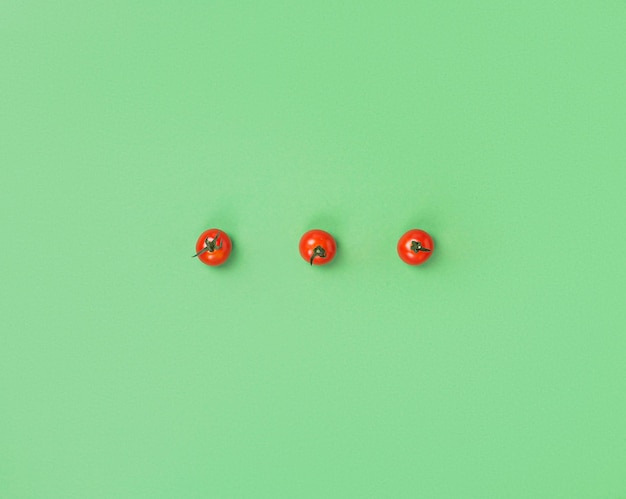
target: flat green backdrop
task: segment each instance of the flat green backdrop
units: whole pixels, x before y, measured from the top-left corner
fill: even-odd
[[[0,208],[2,243],[0,286],[0,498],[626,498],[626,28],[626,4],[622,1],[441,2],[437,1],[94,1],[29,2],[4,0],[0,8]],[[230,263],[211,269],[191,258],[197,236],[209,226],[227,230],[235,244]],[[340,252],[331,266],[311,269],[297,253],[301,233],[319,227],[336,235]],[[416,226],[432,233],[438,251],[423,268],[400,262],[394,248],[401,233]]]

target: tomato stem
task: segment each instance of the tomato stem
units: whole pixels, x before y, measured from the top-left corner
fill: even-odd
[[[423,247],[419,241],[413,240],[411,242],[411,250],[416,253],[421,252],[419,251],[427,252],[431,252],[431,249],[425,248]]]
[[[220,235],[220,230],[214,235],[212,240],[209,240],[210,236],[205,239],[205,247],[192,257],[197,257],[207,251],[211,253],[216,250],[222,248],[222,241],[220,237],[219,246],[215,246]]]
[[[315,257],[320,256],[318,257],[325,258],[326,256],[326,250],[322,247],[318,245],[314,248],[310,261],[311,267],[313,264],[313,260],[314,262]]]

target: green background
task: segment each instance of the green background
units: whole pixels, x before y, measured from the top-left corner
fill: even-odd
[[[436,2],[345,1],[29,2],[3,0],[0,9],[0,204],[2,217],[0,375],[0,498],[301,498],[440,498],[626,498],[626,202],[626,4],[622,1]],[[191,258],[197,236],[209,226],[227,230],[235,243],[231,261],[222,268],[208,268]],[[315,227],[335,234],[340,252],[331,266],[311,268],[297,254],[299,235]],[[416,226],[432,233],[438,250],[424,267],[408,267],[397,258],[395,244],[401,233]]]

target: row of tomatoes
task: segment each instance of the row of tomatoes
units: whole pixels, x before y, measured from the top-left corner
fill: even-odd
[[[307,232],[300,238],[299,249],[302,258],[312,265],[324,265],[330,263],[335,257],[337,250],[337,245],[333,236],[326,231],[315,229]],[[196,252],[194,256],[207,265],[214,266],[223,264],[228,258],[232,249],[232,243],[230,237],[222,230],[214,228],[205,231],[200,235],[196,243]],[[409,265],[420,265],[427,261],[433,253],[434,245],[432,238],[427,232],[419,229],[413,229],[406,232],[399,240],[397,244],[397,251],[400,258]]]

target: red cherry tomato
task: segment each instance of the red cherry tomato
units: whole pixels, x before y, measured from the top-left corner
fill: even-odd
[[[300,240],[299,245],[299,250],[302,258],[312,265],[324,265],[329,263],[335,258],[337,246],[336,242],[332,235],[322,230],[316,229],[305,233]]]
[[[427,261],[431,256],[434,250],[434,243],[430,235],[425,231],[417,229],[412,229],[405,233],[399,240],[397,246],[398,254],[403,261],[410,265],[420,265]]]
[[[215,266],[223,264],[229,257],[232,247],[232,243],[228,235],[219,229],[213,228],[205,231],[200,235],[196,243],[196,252],[195,257],[205,264],[211,266]]]

